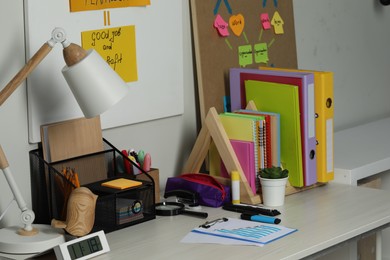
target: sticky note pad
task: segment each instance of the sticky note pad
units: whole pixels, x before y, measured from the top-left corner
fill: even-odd
[[[101,184],[103,186],[117,189],[121,189],[120,190],[138,186],[142,185],[142,182],[138,181],[131,180],[123,178],[119,178],[114,180],[105,182]]]

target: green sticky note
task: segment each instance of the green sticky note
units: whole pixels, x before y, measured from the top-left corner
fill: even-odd
[[[269,60],[268,55],[268,48],[266,43],[259,43],[254,45],[254,49],[255,63],[262,63],[267,64]]]
[[[253,60],[252,47],[251,45],[244,45],[238,47],[239,63],[239,64],[241,67],[245,67],[247,65],[253,64]]]

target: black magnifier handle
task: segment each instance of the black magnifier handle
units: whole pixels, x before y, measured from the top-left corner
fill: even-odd
[[[180,213],[187,215],[198,216],[196,217],[206,218],[208,217],[208,213],[206,212],[191,211],[187,210],[184,210]]]

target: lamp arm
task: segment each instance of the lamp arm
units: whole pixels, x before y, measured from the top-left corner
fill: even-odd
[[[52,38],[42,45],[40,48],[26,64],[0,92],[0,106],[4,103],[21,84],[49,53],[55,45],[57,43],[61,43],[64,49],[64,56],[70,56],[65,60],[68,60],[69,64],[73,64],[85,57],[85,51],[80,47],[67,41],[65,31],[61,28],[55,28],[52,32]],[[24,225],[23,231],[21,231],[23,235],[30,235],[36,232],[31,225],[36,217],[32,210],[27,208],[27,204],[23,198],[19,189],[14,179],[6,157],[0,144],[0,168],[3,172],[10,188],[21,212],[21,220]],[[69,52],[74,51],[73,56]]]
[[[27,77],[36,67],[47,55],[51,50],[52,50],[53,46],[50,46],[48,42],[44,43],[41,47],[34,55],[25,65],[14,77],[3,89],[0,93],[0,107],[8,98],[17,88]]]
[[[27,231],[31,231],[32,229],[32,224],[35,218],[35,215],[33,211],[27,208],[27,205],[21,194],[19,189],[12,175],[6,156],[0,144],[0,168],[3,172],[9,185],[20,210],[22,211],[21,220],[24,225],[24,230]]]
[[[70,42],[67,41],[66,36],[66,31],[62,28],[55,28],[52,32],[52,38],[42,45],[39,50],[35,53],[25,65],[14,77],[0,92],[0,107],[17,88],[29,75],[44,58],[45,58],[55,45],[57,43],[62,43],[63,47],[65,48],[69,46]]]

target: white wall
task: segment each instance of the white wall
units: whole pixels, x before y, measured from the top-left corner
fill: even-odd
[[[183,8],[185,20],[183,36],[185,46],[182,56],[184,63],[184,98],[185,106],[183,115],[103,131],[103,136],[119,149],[143,149],[151,153],[153,166],[160,169],[160,185],[165,184],[166,178],[179,173],[183,165],[183,161],[188,157],[196,138],[197,129],[196,124],[195,92],[192,59],[189,7],[186,1]],[[16,181],[27,203],[31,208],[30,170],[28,152],[36,148],[35,144],[28,144],[26,93],[25,85],[23,85],[0,107],[0,142],[7,157]],[[24,64],[24,35],[23,12],[23,0],[12,0],[14,1],[1,2],[0,15],[1,40],[0,45],[0,90],[5,86]],[[12,197],[4,176],[0,173],[0,211],[2,212],[7,206]],[[12,224],[19,224],[17,207],[15,203],[1,222],[0,226],[6,226]],[[144,106],[148,108],[147,99]]]
[[[390,6],[385,7],[379,4],[379,0],[344,0],[340,1],[330,0],[293,0],[296,31],[296,37],[298,60],[299,67],[303,69],[313,69],[333,71],[334,77],[335,131],[339,130],[384,117],[390,116],[390,103],[388,99],[390,95],[390,35],[389,31],[390,19]]]
[[[28,151],[32,148],[28,143],[27,116],[26,91],[24,87],[20,87],[0,108],[0,143],[8,159],[9,164],[12,165],[12,169],[16,182],[20,185],[20,189],[25,199],[29,202],[30,198],[29,163]],[[24,64],[24,36],[23,13],[23,0],[9,1],[2,3],[0,10],[0,25],[2,37],[0,45],[0,88],[3,88],[13,76]],[[0,174],[0,210],[3,211],[8,204],[12,197],[9,189],[3,174]],[[10,223],[14,223],[19,224],[16,205],[14,204],[9,213],[1,223],[3,225]]]
[[[340,129],[380,117],[390,116],[390,103],[386,101],[390,95],[389,81],[390,53],[387,48],[390,44],[390,35],[387,27],[390,23],[390,7],[381,8],[374,0],[345,0],[341,1],[329,0],[294,0],[294,10],[295,14],[299,67],[305,69],[331,70],[335,72],[335,128]],[[167,177],[178,174],[190,152],[196,137],[196,109],[194,79],[192,60],[188,1],[186,1],[183,9],[187,31],[183,32],[185,44],[183,56],[184,62],[185,81],[183,86],[184,90],[185,110],[183,115],[104,131],[102,135],[120,149],[141,148],[150,151],[153,157],[153,165],[160,169],[160,186],[164,185]],[[26,96],[25,85],[16,91],[0,108],[0,143],[5,151],[17,182],[28,204],[31,205],[30,200],[29,163],[28,152],[37,147],[28,143]],[[24,63],[23,20],[23,0],[2,1],[0,12],[1,41],[0,46],[0,88],[3,88]],[[11,194],[4,177],[0,173],[0,211],[4,210],[11,198]],[[10,210],[0,225],[19,224],[16,204]]]

